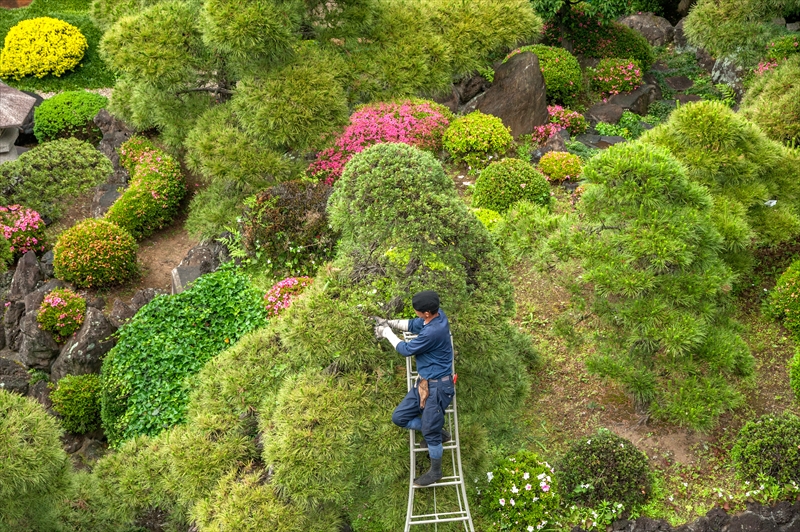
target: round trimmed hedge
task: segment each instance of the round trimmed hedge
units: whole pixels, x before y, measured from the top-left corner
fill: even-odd
[[[473,170],[483,169],[491,158],[505,154],[513,146],[513,138],[509,128],[504,125],[501,119],[477,110],[453,121],[444,133],[442,141],[445,149],[457,162],[464,162]]]
[[[64,429],[72,433],[83,434],[100,428],[100,404],[101,382],[99,375],[95,374],[86,374],[82,375],[68,375],[59,380],[55,388],[50,395],[55,412],[62,416],[61,422]]]
[[[784,326],[796,337],[800,332],[800,260],[792,263],[779,278],[766,303],[765,311],[772,318],[781,320]]]
[[[22,21],[11,28],[6,35],[3,48],[0,54],[0,78],[12,78],[17,80],[30,75],[40,78],[50,74],[60,76],[78,66],[88,47],[88,42],[78,28],[66,22],[50,17],[40,17]]]
[[[780,483],[800,482],[800,418],[790,413],[779,415],[766,415],[743,426],[731,451],[731,457],[737,471],[742,478],[752,481],[758,481],[760,476],[766,476]]]
[[[541,71],[544,78],[548,100],[570,106],[576,103],[582,87],[582,73],[577,58],[563,48],[538,44],[521,47],[508,54],[506,60],[516,54],[523,52],[531,52],[537,55]]]
[[[54,262],[55,276],[64,281],[73,283],[80,287],[95,287],[122,284],[138,276],[137,255],[138,247],[134,239],[128,232],[114,224],[104,220],[86,219],[61,234],[54,249]]]
[[[550,205],[550,190],[546,177],[525,161],[517,159],[510,158],[491,163],[481,174],[476,181],[473,197],[473,207],[480,208],[487,208],[501,213],[506,211],[511,205],[521,200],[527,200],[540,205]]]
[[[558,183],[565,181],[576,181],[580,175],[582,168],[582,162],[579,156],[566,152],[557,152],[553,151],[543,155],[538,164],[539,169],[551,182]]]
[[[83,90],[77,91],[67,91],[56,95],[43,101],[34,111],[34,134],[40,143],[64,136],[75,136],[84,140],[95,137],[99,130],[93,125],[92,120],[101,109],[105,108],[109,100],[104,96]]]

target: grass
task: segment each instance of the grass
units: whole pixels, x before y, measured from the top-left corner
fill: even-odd
[[[106,66],[99,55],[99,43],[103,33],[91,21],[88,12],[91,0],[34,0],[28,7],[13,9],[0,9],[0,40],[4,40],[9,30],[20,21],[38,17],[47,16],[63,20],[79,28],[87,40],[89,46],[79,68],[60,77],[48,76],[40,79],[30,76],[18,80],[4,79],[5,83],[21,90],[45,92],[57,92],[69,90],[105,88],[114,86],[115,76]]]

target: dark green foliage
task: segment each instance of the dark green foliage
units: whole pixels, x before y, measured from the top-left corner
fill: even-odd
[[[491,158],[503,155],[513,146],[513,139],[509,128],[504,125],[501,119],[492,115],[484,114],[477,110],[469,114],[452,121],[442,138],[443,146],[450,154],[456,162],[465,162],[474,173],[483,168],[490,162]]]
[[[0,529],[27,532],[57,530],[55,510],[69,482],[69,460],[61,445],[60,437],[62,433],[55,418],[46,413],[38,402],[0,388],[0,447],[3,457],[0,469]]]
[[[788,412],[781,415],[766,415],[754,421],[750,421],[741,429],[731,452],[731,458],[739,475],[743,478],[752,482],[760,482],[762,475],[778,483],[800,482],[800,418]]]
[[[34,134],[40,143],[60,137],[76,136],[84,140],[98,137],[98,131],[92,121],[99,111],[107,105],[108,100],[103,96],[85,91],[67,91],[47,99],[35,109],[34,118]]]
[[[83,434],[100,428],[100,400],[101,382],[98,374],[86,374],[84,375],[68,375],[59,380],[50,395],[53,404],[53,408],[61,417],[61,423],[65,430],[77,434]]]
[[[73,138],[55,140],[38,146],[24,153],[16,160],[0,165],[0,202],[5,205],[12,204],[21,204],[53,219],[57,218],[74,197],[105,181],[114,172],[110,161],[90,144]]]
[[[262,263],[266,263],[265,268],[274,274],[313,274],[320,265],[332,258],[337,235],[329,226],[326,208],[333,187],[322,182],[290,181],[269,188],[251,199],[242,221],[242,235],[245,248]]]
[[[785,327],[797,338],[800,333],[800,261],[794,261],[780,277],[770,293],[764,310],[767,315],[774,319],[780,320]]]
[[[752,357],[725,313],[733,276],[719,255],[724,241],[712,222],[712,197],[704,187],[689,180],[681,164],[665,150],[638,142],[612,147],[588,162],[583,173],[589,184],[579,203],[583,219],[578,247],[585,272],[583,280],[594,288],[594,309],[611,329],[607,337],[609,351],[590,360],[590,370],[620,381],[637,404],[659,403],[655,413],[664,415],[673,421],[700,429],[709,429],[720,412],[735,406],[739,394],[733,387],[736,377],[752,371]],[[690,392],[698,387],[717,390],[707,397]],[[695,409],[703,409],[704,415],[698,416]],[[687,400],[697,402],[688,409]]]
[[[2,235],[0,235],[0,272],[5,271],[9,268],[8,267],[12,262],[14,254],[10,249],[10,244],[8,240]]]
[[[643,503],[650,497],[652,484],[647,456],[628,440],[620,437],[605,429],[600,429],[598,432],[582,439],[572,445],[556,467],[557,477],[561,483],[563,496],[569,500],[591,507],[603,501],[622,504],[627,508]]]
[[[115,446],[138,434],[155,434],[182,421],[193,375],[197,373],[205,362],[253,328],[263,325],[265,314],[260,296],[244,278],[228,269],[202,276],[189,290],[173,296],[159,296],[139,311],[133,319],[120,330],[118,343],[104,359],[101,376],[103,381],[102,412],[103,426],[110,443]]]
[[[571,106],[575,104],[583,86],[581,69],[576,57],[566,50],[558,47],[541,45],[528,45],[520,48],[511,53],[508,57],[521,52],[531,52],[537,55],[541,71],[544,78],[548,101],[562,103],[567,106]]]
[[[746,92],[741,105],[742,115],[751,120],[761,128],[771,139],[796,146],[800,141],[800,56],[795,55],[774,69],[756,77]]]
[[[796,400],[800,401],[800,356],[797,351],[796,351],[789,365],[789,376],[790,386],[794,394]]]
[[[502,213],[517,201],[525,200],[545,206],[550,205],[550,188],[545,176],[528,163],[522,160],[509,158],[492,163],[481,173],[476,182],[472,201],[474,207],[488,208]]]
[[[54,259],[53,263],[56,277],[80,287],[99,287],[117,285],[130,281],[138,275],[137,255],[138,247],[134,239],[129,233],[110,222],[88,218],[61,233],[54,249]]]

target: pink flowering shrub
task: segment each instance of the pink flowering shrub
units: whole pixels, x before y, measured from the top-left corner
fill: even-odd
[[[579,156],[566,152],[559,152],[553,151],[543,155],[538,164],[540,170],[547,178],[551,183],[560,183],[564,181],[575,181],[580,175],[582,168],[581,160]]]
[[[9,243],[11,253],[15,256],[19,256],[29,251],[41,252],[45,250],[44,233],[44,223],[38,212],[18,205],[0,206],[0,221],[4,236]]]
[[[642,70],[634,60],[630,59],[608,58],[601,60],[597,67],[593,69],[592,80],[592,87],[605,97],[634,90],[642,84],[643,80],[643,75]]]
[[[66,289],[56,289],[46,295],[39,308],[37,316],[37,320],[41,329],[51,332],[59,343],[63,342],[79,330],[84,320],[86,309],[86,300],[72,290]]]
[[[583,115],[575,111],[570,110],[558,105],[555,105],[547,107],[550,118],[550,123],[559,125],[568,130],[571,136],[579,135],[584,133],[588,127],[587,121]]]
[[[408,144],[422,149],[435,152],[441,149],[442,136],[453,117],[449,110],[443,106],[430,101],[414,99],[394,102],[387,102],[365,105],[354,112],[350,118],[350,124],[332,146],[319,153],[316,160],[311,164],[308,171],[310,175],[323,179],[330,185],[340,177],[345,166],[352,156],[375,144],[396,142]]]
[[[290,277],[280,281],[270,288],[264,297],[265,306],[269,317],[277,316],[284,310],[290,306],[294,298],[296,297],[312,284],[313,279],[309,277]]]
[[[767,60],[765,61],[761,61],[754,70],[754,73],[759,76],[764,74],[769,71],[778,66],[778,60]]]
[[[536,126],[531,134],[532,141],[540,145],[546,142],[551,137],[565,128],[561,125],[556,123],[550,123],[539,126]]]

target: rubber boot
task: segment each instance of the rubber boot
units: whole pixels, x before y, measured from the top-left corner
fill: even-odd
[[[444,429],[441,430],[442,440],[442,444],[449,442],[452,438],[450,433]],[[428,448],[428,444],[424,437],[420,443],[420,447],[423,448]]]
[[[426,473],[414,480],[414,486],[428,486],[442,479],[442,459],[435,459],[431,458],[431,467]]]

